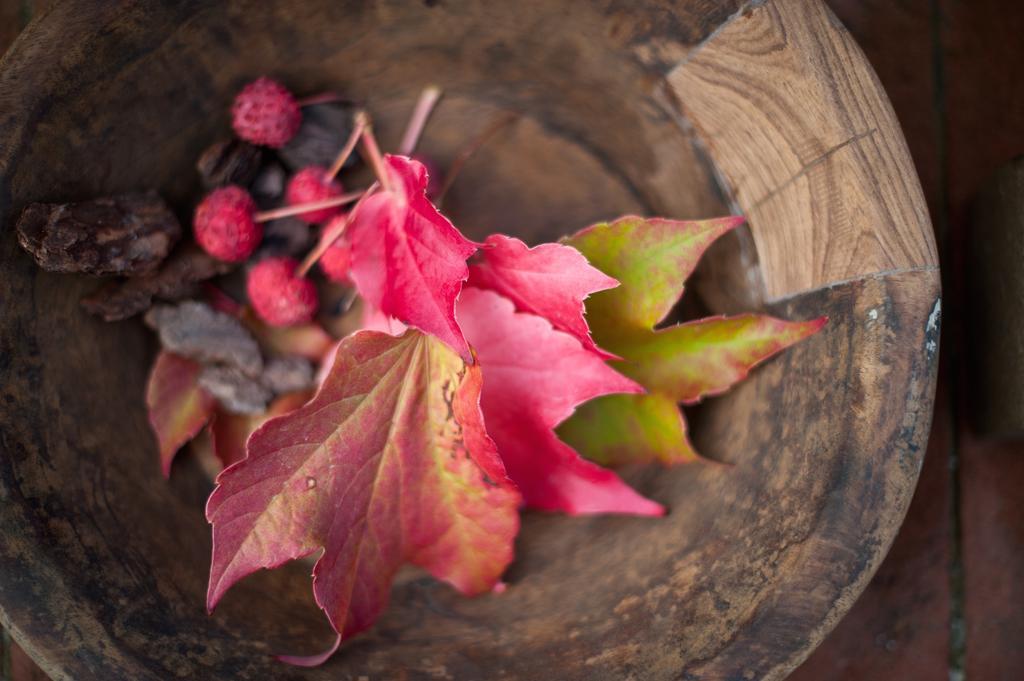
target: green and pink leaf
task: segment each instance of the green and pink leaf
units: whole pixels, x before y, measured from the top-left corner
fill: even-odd
[[[620,283],[619,287],[593,294],[586,304],[587,319],[597,344],[606,348],[607,341],[621,334],[642,330],[649,330],[664,319],[684,292],[685,283],[705,251],[716,239],[745,222],[741,216],[697,221],[681,221],[661,219],[646,219],[629,215],[610,223],[601,223],[587,228],[562,241],[580,251],[593,266]]]
[[[201,366],[193,361],[168,352],[161,352],[157,357],[151,370],[146,391],[146,400],[149,422],[157,438],[161,468],[164,476],[169,476],[172,462],[178,451],[198,434],[214,412],[215,400],[199,386],[198,382]]]
[[[606,398],[586,405],[558,431],[589,458],[607,464],[654,461],[670,464],[687,462],[697,458],[686,436],[686,423],[677,403],[693,403],[723,392],[747,376],[751,368],[789,346],[819,331],[826,322],[825,318],[804,322],[790,322],[761,315],[710,318],[655,330],[676,303],[702,254],[716,239],[743,222],[742,218],[732,217],[701,221],[678,221],[629,217],[587,228],[564,241],[578,249],[595,266],[622,283],[619,288],[594,294],[586,303],[587,317],[597,343],[620,358],[611,364],[643,386],[650,395]]]
[[[605,466],[617,466],[632,463],[660,462],[666,466],[696,461],[699,457],[688,438],[686,422],[675,401],[663,395],[652,393],[640,395],[625,394],[600,397],[581,405],[573,416],[558,428],[558,435],[568,444],[577,450],[585,453],[590,460]]]
[[[705,397],[720,394],[745,378],[753,367],[795,343],[816,333],[825,325],[827,318],[821,318],[804,322],[791,322],[763,315],[747,314],[738,316],[707,318],[630,337],[619,337],[608,347],[625,359],[612,363],[618,370],[637,381],[649,391],[662,394],[677,402],[693,404]]]

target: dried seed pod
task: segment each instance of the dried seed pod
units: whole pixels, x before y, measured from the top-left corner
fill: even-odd
[[[277,153],[293,172],[309,166],[317,166],[330,167],[352,131],[354,108],[344,103],[333,102],[303,107],[303,120],[297,134]],[[348,168],[358,163],[358,156],[352,155],[343,167]]]
[[[232,268],[231,264],[215,259],[194,245],[190,244],[172,254],[156,273],[110,284],[91,296],[82,300],[81,304],[87,311],[108,321],[119,321],[146,311],[152,306],[154,299],[170,302],[174,302],[198,295],[200,283],[229,272]]]
[[[266,164],[262,167],[251,185],[251,192],[258,205],[262,208],[267,208],[276,206],[282,201],[287,181],[287,171],[278,163],[274,162]]]
[[[165,202],[155,191],[144,193],[133,193],[75,203],[53,204],[34,203],[24,209],[17,224],[18,241],[34,258],[40,267],[50,272],[81,273],[102,276],[106,275],[143,276],[156,271],[183,233],[180,224]]]
[[[257,254],[256,259],[278,256],[300,257],[312,247],[312,231],[310,225],[295,217],[288,217],[265,223],[263,240]]]
[[[261,168],[263,153],[259,147],[235,138],[215,142],[205,150],[198,160],[196,166],[205,189],[210,190],[232,184],[248,187],[257,177]]]

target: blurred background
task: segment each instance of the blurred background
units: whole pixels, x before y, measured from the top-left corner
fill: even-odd
[[[939,385],[933,429],[917,491],[901,531],[884,563],[859,601],[815,653],[790,677],[797,681],[841,680],[1008,681],[1024,677],[1024,466],[1024,439],[1012,434],[1024,430],[1024,363],[1024,319],[1007,310],[1024,299],[1024,210],[1024,162],[1008,166],[1024,149],[1024,4],[1002,0],[826,0],[859,42],[889,95],[901,123],[927,199],[942,259],[945,307]],[[7,50],[25,24],[52,4],[41,0],[0,0],[0,55]],[[45,681],[44,676],[4,631],[0,649],[0,677],[5,681]],[[980,242],[996,250],[992,258],[975,256]],[[1012,207],[1009,211],[988,210],[997,199]],[[993,326],[1008,343],[990,343]],[[1010,377],[1009,381],[984,380],[992,372]]]

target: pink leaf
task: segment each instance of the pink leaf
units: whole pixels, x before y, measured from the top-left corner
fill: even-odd
[[[528,313],[516,313],[513,302],[491,291],[467,287],[459,300],[458,317],[485,373],[481,402],[489,434],[493,437],[511,478],[519,487],[528,505],[547,510],[558,510],[573,514],[613,512],[660,516],[664,508],[633,491],[616,474],[580,458],[576,452],[558,440],[551,429],[571,415],[578,404],[603,394],[643,392],[637,384],[614,371],[597,355],[585,349],[573,336],[557,331],[545,319]]]
[[[361,294],[369,304],[387,314],[437,337],[454,349],[467,361],[471,361],[468,347],[455,318],[455,302],[468,275],[466,259],[477,250],[426,198],[427,175],[422,163],[404,157],[387,155],[384,160],[393,188],[373,194],[355,209],[350,230],[352,249],[352,278]]]
[[[361,315],[361,326],[362,330],[368,330],[377,331],[391,335],[401,335],[408,327],[400,321],[392,317],[385,314],[379,309],[364,301],[362,306]]]
[[[587,348],[607,358],[615,356],[598,348],[591,336],[584,316],[584,301],[590,294],[614,288],[619,284],[600,270],[591,266],[581,252],[563,244],[542,244],[531,249],[517,239],[503,235],[490,235],[484,243],[483,261],[470,267],[468,285],[497,292],[514,302],[517,310],[543,316],[554,328],[574,336]]]
[[[164,475],[169,476],[172,461],[181,447],[195,437],[212,415],[215,407],[215,400],[198,385],[198,378],[201,368],[197,362],[166,352],[161,352],[157,357],[151,370],[147,386],[146,399],[150,424],[158,440],[161,468]]]
[[[519,311],[531,313],[545,318],[557,329],[573,335],[587,348],[609,358],[614,356],[599,349],[592,339],[584,315],[584,301],[589,294],[619,286],[618,282],[590,265],[580,252],[568,245],[548,243],[529,248],[520,240],[499,234],[488,237],[482,250],[483,262],[471,267],[468,285],[495,291],[513,301]]]
[[[283,655],[276,656],[278,660],[296,666],[310,668],[319,666],[326,662],[338,649],[343,638],[339,633],[336,637],[332,645],[326,650],[320,653],[307,656]]]
[[[520,497],[507,478],[493,442],[486,433],[479,404],[482,379],[479,365],[466,365],[456,353],[432,337],[411,329],[399,338],[365,330],[342,340],[331,373],[313,400],[288,415],[268,421],[249,438],[247,458],[222,472],[206,510],[213,527],[214,545],[207,605],[212,608],[233,583],[260,568],[268,568],[322,550],[314,570],[314,595],[336,631],[345,638],[369,627],[386,605],[393,577],[402,563],[411,561],[468,595],[490,592],[512,557]]]

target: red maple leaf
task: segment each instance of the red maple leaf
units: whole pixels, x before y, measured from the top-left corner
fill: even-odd
[[[552,429],[572,414],[576,405],[604,394],[643,392],[640,386],[610,368],[598,355],[585,349],[576,338],[554,329],[548,321],[533,314],[516,312],[513,302],[491,291],[467,287],[459,299],[458,318],[480,362],[485,377],[481,403],[489,434],[493,437],[507,469],[529,506],[572,514],[595,513],[631,513],[643,515],[661,515],[665,509],[631,489],[613,472],[587,461],[556,437]]]
[[[468,365],[445,344],[414,329],[398,337],[365,330],[341,340],[333,367],[314,399],[290,414],[270,420],[249,437],[247,458],[221,472],[207,506],[207,516],[213,527],[214,546],[207,602],[211,609],[233,583],[260,568],[268,568],[322,550],[313,572],[315,599],[341,638],[368,628],[385,607],[395,572],[403,562],[415,563],[469,596],[492,590],[513,555],[513,540],[518,530],[520,496],[508,479],[494,445],[485,430],[479,404],[482,377],[479,365]],[[299,664],[316,664],[325,658],[287,658]]]
[[[455,302],[468,275],[467,258],[477,250],[426,197],[427,173],[422,163],[405,157],[385,155],[384,162],[392,188],[367,197],[355,210],[349,230],[352,247],[351,278],[366,301],[384,314],[416,327],[441,339],[468,361],[472,359],[468,346],[455,318]]]
[[[590,265],[581,253],[568,245],[548,243],[529,248],[520,240],[495,233],[486,239],[482,252],[483,261],[470,267],[469,286],[492,290],[512,300],[518,310],[532,313],[547,319],[555,328],[573,335],[587,348],[609,358],[614,356],[599,349],[592,339],[584,315],[584,301],[589,294],[619,286],[618,282]]]

